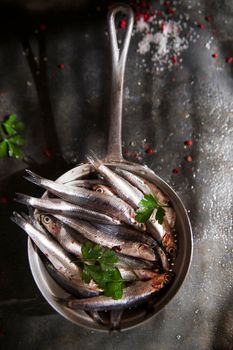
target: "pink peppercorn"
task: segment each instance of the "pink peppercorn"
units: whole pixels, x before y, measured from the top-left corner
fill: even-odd
[[[64,63],[60,63],[59,65],[58,63],[58,68],[62,70],[66,67],[65,66]]]
[[[175,64],[177,63],[177,56],[175,55],[174,54],[171,58],[172,63]]]
[[[225,62],[229,64],[233,63],[233,56],[229,56],[231,57],[227,57],[225,61],[227,61]]]
[[[212,21],[211,20],[211,16],[205,16],[205,20],[208,22]]]
[[[192,146],[193,144],[192,140],[190,139],[187,140],[183,143],[187,146]]]
[[[127,24],[126,20],[124,19],[122,19],[119,24],[119,26],[121,29],[125,29]]]
[[[203,30],[204,28],[205,30],[205,25],[203,23],[199,23],[198,26],[199,28]]]
[[[218,53],[214,53],[213,55],[212,53],[212,56],[215,60],[216,59],[220,56],[219,55]]]
[[[175,14],[176,12],[176,8],[168,8],[167,11],[168,14]]]
[[[177,174],[181,172],[181,171],[180,167],[175,167],[177,168],[174,168],[172,172],[174,173],[172,174]]]
[[[150,148],[149,147],[146,151],[147,154],[150,155],[154,154],[154,150]]]
[[[194,160],[193,159],[191,155],[189,155],[185,157],[185,160],[190,163]]]

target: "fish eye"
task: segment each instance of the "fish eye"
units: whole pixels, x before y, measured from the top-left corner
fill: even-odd
[[[49,216],[47,216],[43,217],[44,224],[45,223],[47,224],[50,223],[51,220]]]
[[[96,189],[96,193],[97,192],[103,193],[104,191],[101,187],[97,187]]]

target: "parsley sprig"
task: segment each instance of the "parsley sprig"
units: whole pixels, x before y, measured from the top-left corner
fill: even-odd
[[[165,212],[164,207],[168,207],[165,205],[161,205],[158,200],[157,198],[150,194],[146,194],[141,200],[138,205],[139,207],[136,211],[136,218],[135,216],[136,221],[140,222],[144,222],[148,220],[151,216],[154,210],[156,209],[156,213],[155,217],[159,224],[162,224],[164,219]]]
[[[82,246],[83,265],[82,278],[85,283],[89,283],[93,279],[100,288],[104,290],[104,295],[111,297],[114,299],[121,299],[123,294],[123,280],[119,270],[119,269],[113,265],[117,263],[118,259],[115,253],[111,250],[105,248],[98,244],[94,244],[90,242],[85,242]]]
[[[24,124],[21,122],[17,121],[17,118],[15,114],[10,114],[7,118],[0,122],[0,158],[7,156],[15,158],[21,158],[23,155],[21,148],[25,143],[25,139],[19,134],[24,130]]]

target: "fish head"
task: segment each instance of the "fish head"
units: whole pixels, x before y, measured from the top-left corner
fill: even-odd
[[[113,195],[113,193],[110,188],[110,187],[100,184],[96,185],[94,185],[92,186],[92,190],[94,190],[94,191],[106,194]]]
[[[167,253],[173,258],[175,258],[177,254],[177,246],[173,236],[172,233],[166,233],[163,238],[162,243],[165,248],[166,252]]]
[[[155,277],[151,279],[151,283],[153,288],[156,290],[158,290],[164,287],[164,285],[165,285],[171,282],[172,278],[172,274],[168,273],[164,273],[160,274],[158,273]]]
[[[58,234],[60,232],[61,228],[61,226],[55,218],[53,218],[49,215],[44,214],[40,214],[39,220],[40,222],[47,230],[49,232],[52,234]]]

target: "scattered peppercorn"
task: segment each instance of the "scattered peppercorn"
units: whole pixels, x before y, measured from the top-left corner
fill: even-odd
[[[185,160],[190,163],[194,160],[193,159],[191,155],[189,155],[185,157]]]
[[[210,22],[212,18],[210,17],[212,16],[205,16],[205,20],[208,22]]]
[[[190,139],[187,140],[183,143],[187,146],[192,146],[193,144],[192,140]]]
[[[225,59],[226,63],[231,64],[233,63],[233,56],[230,56]]]
[[[59,65],[58,63],[58,68],[62,70],[66,67],[65,66],[64,63],[60,63]]]
[[[219,57],[219,54],[217,53],[213,53],[212,56],[215,60],[216,59]]]
[[[150,155],[154,154],[154,150],[150,148],[149,147],[146,151],[147,154]]]
[[[174,54],[171,58],[172,63],[175,64],[177,63],[177,56],[175,55]]]
[[[122,19],[119,24],[119,26],[121,29],[125,29],[127,24],[126,20],[124,19]]]
[[[179,174],[181,172],[181,168],[179,167],[177,167],[173,169],[172,173],[175,174]]]
[[[205,25],[202,23],[198,23],[198,28],[203,30],[204,28],[205,30]]]

